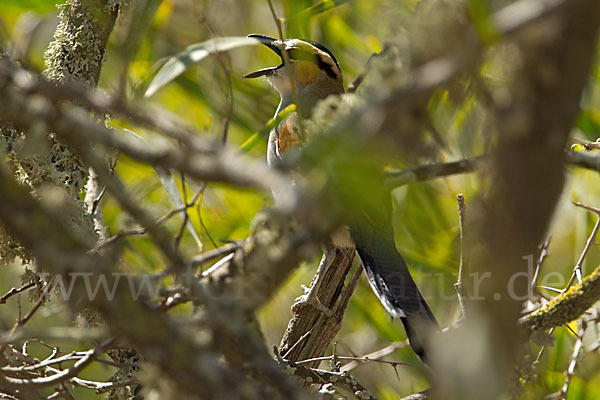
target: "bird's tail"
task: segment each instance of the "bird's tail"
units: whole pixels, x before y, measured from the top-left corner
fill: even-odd
[[[384,307],[391,316],[401,319],[405,328],[409,342],[415,353],[427,364],[427,346],[430,336],[439,330],[439,325],[412,278],[404,260],[396,249],[391,231],[386,234],[370,226],[362,226],[357,229],[353,227],[352,234],[370,285]]]

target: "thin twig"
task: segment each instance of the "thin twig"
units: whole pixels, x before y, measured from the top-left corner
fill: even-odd
[[[600,209],[577,202],[573,202],[573,205],[586,209],[599,215],[598,221],[597,221],[595,226],[590,235],[574,269],[567,286],[563,289],[558,289],[546,286],[539,286],[539,288],[555,292],[560,294],[566,292],[573,284],[578,272],[581,274],[581,267],[592,243],[594,243],[598,232],[600,222]],[[550,238],[548,238],[542,247],[542,249],[538,263],[538,268],[531,284],[536,284],[539,268],[547,251],[545,251],[549,244]],[[538,364],[545,350],[546,346],[542,346],[533,364]],[[553,327],[549,330],[548,335],[552,335],[555,331],[555,327]],[[581,277],[577,280],[581,283]],[[558,394],[562,393],[562,391]]]
[[[16,331],[27,323],[35,313],[42,305],[52,286],[55,278],[54,275],[47,283],[39,297],[34,305],[30,311],[21,319],[21,312],[20,295],[17,303],[17,308],[18,312],[17,319],[15,323],[8,334],[6,339],[0,346],[0,354],[5,350],[7,344],[10,340]]]
[[[115,339],[109,339],[93,349],[85,352],[85,356],[80,359],[70,368],[63,370],[56,370],[61,372],[58,372],[53,375],[34,378],[15,378],[4,375],[0,375],[0,382],[3,386],[16,389],[27,388],[27,390],[32,390],[39,389],[57,384],[72,379],[82,370],[95,360],[98,356],[102,354],[111,346]]]
[[[332,355],[330,356],[317,357],[309,359],[294,362],[299,365],[300,365],[317,361],[333,360],[335,358],[339,360],[346,360],[366,362],[374,362],[383,363],[394,366],[403,365],[409,365],[411,364],[400,362],[391,361],[376,359],[371,359],[366,356],[362,357],[346,356]]]
[[[126,386],[130,385],[136,382],[134,377],[129,377],[116,381],[102,382],[89,380],[76,377],[72,377],[69,382],[74,385],[85,388],[95,390],[97,394],[104,393],[114,388]],[[61,370],[53,368],[48,368],[51,372],[58,373],[62,372]],[[98,363],[101,359],[97,358],[96,360]]]
[[[103,186],[100,192],[93,201],[91,210],[90,214],[94,215],[106,191],[106,185],[103,185]],[[115,168],[119,158],[119,153],[117,153],[117,154],[114,158],[109,164],[108,173],[113,176]]]
[[[534,362],[534,365],[538,364],[546,348],[546,347],[544,344],[543,347],[542,345]],[[552,327],[548,332],[548,336],[551,336],[555,330],[555,327]]]
[[[423,181],[446,176],[466,173],[474,171],[480,167],[485,162],[490,158],[486,155],[482,155],[453,162],[432,164],[400,170],[396,169],[385,171],[385,185],[389,187],[398,187],[412,182]]]
[[[358,358],[363,359],[367,359],[370,361],[376,360],[388,355],[399,349],[401,349],[409,346],[408,340],[400,342],[395,342],[381,349]],[[340,368],[341,372],[348,372],[354,369],[365,361],[359,360],[354,360],[344,365]]]
[[[204,198],[204,194],[208,184],[207,182],[202,182],[201,186],[199,190],[200,196],[196,208],[197,213],[200,224],[204,232],[215,249],[218,248],[216,243],[206,225],[202,216],[202,206]]]
[[[184,200],[189,208],[193,207],[198,202],[202,195],[206,187],[200,187],[189,202],[187,202],[187,198],[185,182],[185,174],[181,171],[181,180],[183,195]],[[190,218],[187,209],[184,212],[184,220],[181,226],[180,231],[176,239],[176,246],[178,247],[182,236],[184,232],[184,227],[192,224],[189,221]],[[194,228],[191,226],[192,233],[197,239],[197,244],[199,249],[202,250],[204,246],[201,240],[198,238]],[[206,185],[206,183],[203,184]]]
[[[240,243],[232,242],[233,243],[228,243],[222,246],[208,251],[192,258],[187,261],[186,264],[189,267],[197,267],[207,262],[217,258],[223,256],[230,254],[237,250],[240,247]],[[204,272],[202,275],[205,276]]]
[[[335,372],[318,369],[312,369],[289,360],[284,360],[279,353],[278,347],[274,346],[274,352],[277,360],[281,367],[292,372],[295,375],[304,379],[306,383],[319,385],[330,384],[334,387],[340,388],[345,392],[351,393],[357,398],[375,400],[377,399],[361,384],[352,376],[345,372]]]
[[[291,351],[295,348],[311,334],[312,332],[313,331],[309,330],[296,341],[286,352],[283,356],[284,359],[288,356]]]
[[[583,263],[588,252],[591,247],[591,245],[595,243],[596,237],[600,228],[600,209],[594,207],[588,206],[578,202],[573,202],[574,205],[596,213],[599,216],[593,229],[579,258],[567,285],[564,290],[565,291],[569,289],[577,278],[578,282],[582,282],[582,269]]]
[[[7,372],[17,372],[34,371],[38,369],[44,368],[51,365],[69,361],[76,361],[81,359],[86,354],[75,354],[78,352],[72,352],[57,358],[51,358],[51,357],[36,364],[16,367],[8,366],[2,367],[0,371]]]
[[[466,206],[465,207],[464,197],[462,194],[458,194],[457,196],[459,219],[459,232],[460,246],[459,265],[459,269],[457,281],[454,285],[458,296],[459,303],[461,310],[462,314],[462,318],[465,319],[467,314],[466,307],[466,294],[463,285],[464,250],[464,230]]]
[[[600,208],[598,208],[591,206],[578,202],[572,202],[575,206],[580,207],[597,214],[598,215],[600,215]]]
[[[282,27],[282,21],[278,16],[273,5],[272,0],[267,0],[272,15],[276,24],[278,31],[279,36],[281,40],[284,40],[284,37]]]
[[[385,185],[391,188],[401,186],[410,183],[424,181],[448,176],[473,172],[481,168],[490,158],[489,154],[484,154],[479,156],[476,156],[453,162],[430,164],[404,169],[390,169],[385,172]],[[565,151],[565,162],[570,165],[600,172],[600,155],[592,154],[581,152]],[[581,206],[593,212],[600,213],[600,209],[583,205]]]
[[[183,201],[186,206],[183,212],[183,221],[180,227],[179,231],[174,240],[175,244],[175,249],[180,247],[181,240],[185,231],[185,228],[189,220],[189,216],[187,210],[189,204],[187,201],[187,191],[186,187],[185,174],[182,172],[180,172],[180,178],[182,190],[182,195]],[[191,203],[192,205],[195,203]]]
[[[540,252],[536,264],[536,268],[530,284],[530,292],[531,294],[535,293],[539,294],[538,289],[537,291],[538,286],[538,282],[539,276],[543,262],[548,254],[548,250],[551,239],[551,236],[548,236],[544,243],[540,247]],[[535,299],[529,299],[532,301]]]
[[[564,289],[559,289],[552,287],[543,285],[539,285],[538,288],[548,290],[559,294],[564,292]]]
[[[135,230],[118,232],[114,235],[102,242],[97,244],[94,249],[90,250],[90,253],[96,253],[101,249],[125,237],[129,236],[138,235],[142,235],[147,232],[147,228],[142,228]],[[155,221],[157,226],[162,224],[177,214],[185,211],[194,205],[194,201],[190,202],[190,203],[180,207],[171,209],[170,211]]]
[[[348,84],[346,91],[348,93],[355,93],[358,88],[362,83],[364,79],[369,71],[370,65],[374,58],[380,57],[384,55],[388,52],[389,48],[388,46],[385,46],[381,52],[371,54],[367,61],[363,70],[352,82]]]
[[[14,295],[15,295],[22,292],[35,286],[36,284],[35,282],[31,282],[19,288],[12,287],[7,293],[6,293],[1,297],[0,298],[0,304],[5,304],[8,299]]]
[[[567,400],[567,395],[568,389],[572,378],[574,374],[578,359],[578,358],[583,347],[583,337],[585,329],[585,322],[581,321],[580,324],[579,331],[576,342],[574,346],[569,365],[565,373],[565,381],[560,391],[559,396],[560,400]]]
[[[21,327],[27,323],[39,309],[46,299],[50,290],[51,289],[56,275],[52,276],[45,286],[41,294],[32,308],[23,318],[18,320],[18,321],[15,325],[14,330]]]

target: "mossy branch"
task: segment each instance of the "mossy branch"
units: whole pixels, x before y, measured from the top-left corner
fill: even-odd
[[[529,335],[535,331],[545,330],[565,324],[577,319],[588,309],[594,305],[600,298],[600,265],[594,271],[583,279],[582,282],[572,286],[569,290],[561,294],[542,307],[528,315],[520,319],[519,324]]]

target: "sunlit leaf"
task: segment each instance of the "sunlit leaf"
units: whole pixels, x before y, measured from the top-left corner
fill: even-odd
[[[296,105],[292,104],[279,113],[275,119],[270,119],[262,130],[254,133],[242,144],[241,149],[242,151],[247,152],[249,151],[268,135],[272,129],[278,126],[280,122],[296,109]]]
[[[239,47],[256,45],[261,43],[259,39],[242,37],[225,37],[221,38],[216,38],[189,46],[186,50],[171,58],[164,64],[153,79],[145,93],[145,97],[149,97],[155,94],[158,90],[166,85],[188,69],[189,67],[210,55],[229,50]]]

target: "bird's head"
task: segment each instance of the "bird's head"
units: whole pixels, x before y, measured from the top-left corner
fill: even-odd
[[[299,104],[297,105],[303,114],[309,114],[316,102],[330,95],[344,93],[342,73],[337,61],[331,52],[323,45],[305,39],[292,39],[280,40],[264,35],[252,34],[247,37],[259,39],[262,43],[277,54],[282,60],[281,64],[275,67],[269,67],[244,75],[245,78],[254,78],[262,76],[266,76],[271,85],[280,93],[282,101],[280,109],[294,102],[292,88],[296,90]],[[287,64],[285,60],[285,53],[287,57]],[[293,79],[293,86],[290,79]]]

